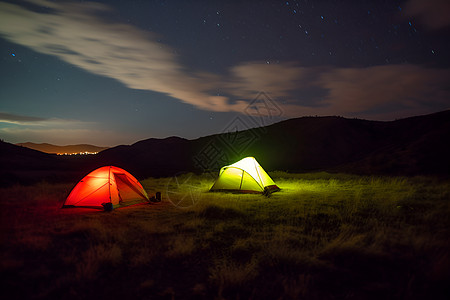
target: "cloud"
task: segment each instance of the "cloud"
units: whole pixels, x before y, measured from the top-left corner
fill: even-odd
[[[0,137],[4,140],[14,143],[30,141],[31,142],[46,142],[58,144],[83,143],[90,143],[98,145],[111,145],[111,142],[119,143],[128,142],[133,142],[143,137],[127,133],[120,133],[115,130],[91,129],[100,127],[95,122],[86,122],[77,120],[56,118],[46,118],[13,114],[0,112]]]
[[[446,27],[450,25],[450,1],[446,0],[408,0],[405,5],[405,12],[407,16],[411,16],[419,18],[421,22],[429,28],[434,30],[439,29]]]
[[[35,10],[29,10],[18,5],[6,3],[0,3],[0,35],[15,43],[27,46],[38,52],[56,56],[65,61],[92,73],[116,79],[127,86],[134,89],[150,90],[163,93],[203,109],[217,111],[226,111],[231,109],[223,99],[210,96],[206,91],[210,90],[216,76],[208,74],[190,74],[186,72],[171,48],[157,42],[157,36],[129,25],[109,22],[99,17],[99,13],[107,13],[110,9],[104,5],[93,3],[78,4],[65,2],[59,3],[42,0],[36,0],[32,2],[42,7],[48,7],[48,13],[40,13]]]
[[[33,141],[37,142],[46,141],[58,143],[62,142],[76,140],[81,143],[89,138],[92,142],[114,140],[114,133],[106,130],[93,130],[89,128],[95,128],[97,124],[90,122],[85,122],[77,120],[56,118],[46,118],[22,115],[0,112],[0,134],[1,138],[14,143],[28,141]]]
[[[229,85],[229,89],[237,91],[243,95],[250,96],[254,96],[257,91],[267,90],[279,97],[289,95],[289,92],[298,88],[300,84],[304,81],[307,75],[306,70],[308,69],[300,67],[293,63],[277,64],[266,64],[255,62],[249,62],[233,67],[231,71],[233,81]]]
[[[87,143],[99,146],[108,146],[134,142],[143,138],[140,136],[135,136],[123,133],[122,134],[115,131],[89,129],[85,128],[72,129],[68,128],[21,128],[15,127],[13,128],[0,128],[0,134],[3,139],[11,143],[30,142],[35,142],[39,143],[44,141],[50,143],[58,145],[79,144]]]
[[[345,68],[333,69],[323,73],[316,84],[329,91],[324,101],[328,104],[330,110],[343,115],[364,115],[368,116],[377,114],[371,112],[376,112],[383,108],[392,111],[394,107],[397,114],[414,114],[422,112],[445,109],[450,107],[450,91],[445,87],[449,85],[450,70],[431,69],[413,65],[387,65],[364,68]]]
[[[12,3],[0,3],[0,35],[11,41],[31,48],[36,51],[58,57],[62,60],[95,74],[115,79],[130,88],[160,92],[204,110],[245,112],[247,105],[262,91],[266,92],[276,101],[287,117],[294,117],[302,115],[340,115],[386,119],[436,111],[449,108],[450,73],[448,69],[438,70],[409,64],[378,66],[363,68],[303,67],[298,63],[288,62],[277,64],[246,62],[230,67],[226,75],[221,75],[189,70],[179,62],[179,58],[171,48],[159,42],[156,35],[127,24],[115,23],[103,17],[111,12],[107,5],[86,2],[82,3],[55,2],[43,0],[27,1],[42,8],[33,10]],[[433,9],[411,0],[406,9],[412,14],[422,16],[426,20],[436,13]],[[435,24],[427,21],[434,28],[445,25],[444,21],[436,17]],[[220,96],[216,95],[218,89],[222,92]]]
[[[47,120],[48,119],[37,117],[20,115],[1,112],[0,113],[0,121],[1,123],[20,124],[29,124],[42,122]]]
[[[239,66],[233,69],[234,81],[229,83],[230,92],[237,96],[245,96],[256,95],[258,91],[265,90],[275,99],[283,99],[281,106],[286,116],[293,117],[300,115],[337,115],[365,117],[383,119],[395,118],[436,111],[450,108],[450,92],[447,88],[450,84],[450,69],[435,69],[409,64],[376,66],[364,68],[302,67],[291,64],[269,65],[252,63]]]
[[[65,128],[77,128],[89,126],[95,124],[92,122],[87,122],[76,120],[71,119],[51,118],[47,118],[14,114],[0,112],[0,123],[5,123],[11,125],[8,127],[20,127],[24,128],[39,127]]]

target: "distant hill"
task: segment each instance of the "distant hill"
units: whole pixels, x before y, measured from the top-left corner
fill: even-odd
[[[83,144],[71,145],[61,146],[45,143],[35,143],[28,142],[24,143],[18,143],[14,145],[21,146],[40,151],[45,153],[56,154],[76,154],[88,152],[89,153],[97,153],[109,148],[107,147],[101,147],[87,144]]]
[[[122,145],[105,150],[96,155],[96,163],[98,166],[103,165],[116,165],[124,168],[128,170],[133,174],[141,178],[151,176],[160,177],[171,176],[179,172],[197,171],[192,159],[195,154],[195,141],[177,137],[168,137],[170,138],[160,139],[153,138],[141,141],[129,146]]]
[[[450,135],[450,110],[438,113],[387,122],[371,121],[338,117],[308,117],[287,120],[267,127],[266,133],[250,147],[246,154],[255,153],[271,169],[294,171],[304,171],[321,170],[365,174],[415,175],[430,174],[450,175],[450,144],[447,139]]]
[[[266,127],[256,128],[238,132],[218,134],[191,140],[175,137],[143,140],[131,145],[123,145],[103,150],[96,155],[78,156],[63,156],[51,155],[3,142],[0,143],[0,180],[21,182],[25,180],[54,180],[76,180],[95,168],[107,165],[115,165],[126,169],[138,178],[172,176],[181,172],[199,172],[210,171],[216,174],[222,166],[232,163],[246,156],[254,156],[267,171],[278,170],[292,172],[327,171],[372,175],[435,175],[450,178],[450,110],[433,114],[386,122],[351,119],[340,117],[305,117],[287,120]]]
[[[54,154],[50,154],[0,141],[0,187],[16,184],[29,184],[41,181],[69,181],[78,176],[78,172],[75,161],[76,157],[68,157],[62,160],[63,156],[58,156]]]
[[[120,146],[108,149],[96,155],[101,164],[120,163],[123,167],[134,170],[139,177],[156,176],[166,176],[184,171],[193,171],[198,172],[207,171],[218,172],[221,166],[234,162],[246,156],[254,156],[266,170],[279,170],[292,172],[325,171],[365,174],[416,175],[424,174],[450,175],[450,144],[447,140],[450,136],[450,111],[386,122],[336,117],[305,117],[286,120],[269,126],[232,133],[215,135],[189,140],[173,137],[165,139],[150,139],[141,141],[129,146]]]

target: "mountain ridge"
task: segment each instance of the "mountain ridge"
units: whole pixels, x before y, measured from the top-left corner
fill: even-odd
[[[110,147],[105,147],[88,144],[79,144],[67,145],[61,146],[48,143],[41,143],[25,142],[23,143],[16,143],[15,145],[24,147],[36,150],[42,152],[50,154],[76,154],[88,152],[91,153],[97,153],[104,150],[108,149]]]
[[[170,137],[162,139],[152,138],[139,141],[131,145],[121,145],[104,150],[95,155],[58,156],[31,150],[4,142],[0,143],[0,179],[10,175],[19,183],[24,175],[27,183],[32,179],[26,174],[38,174],[34,180],[76,180],[96,168],[106,165],[115,165],[127,170],[138,178],[171,176],[184,172],[211,172],[215,175],[222,166],[232,163],[246,156],[254,156],[267,171],[307,172],[316,171],[340,172],[370,175],[423,175],[450,176],[450,145],[447,141],[450,134],[450,109],[441,112],[391,121],[373,121],[332,116],[326,117],[303,117],[286,120],[267,126],[232,132],[211,135],[190,140],[178,137]]]
[[[233,133],[216,134],[191,140],[175,137],[163,139],[150,139],[139,141],[117,153],[114,147],[98,154],[103,163],[112,163],[119,157],[124,166],[136,169],[139,174],[145,177],[150,174],[146,169],[156,170],[162,168],[161,161],[170,161],[168,170],[161,169],[161,174],[168,175],[169,170],[190,171],[218,171],[220,167],[238,160],[246,156],[254,156],[267,170],[280,170],[294,172],[318,171],[318,170],[367,174],[383,174],[388,173],[401,175],[432,174],[446,174],[450,172],[450,161],[444,153],[450,150],[446,144],[438,142],[450,134],[450,110],[441,112],[391,121],[373,121],[332,116],[324,117],[303,117],[286,120],[264,127],[253,128]],[[434,150],[426,146],[427,144],[434,144]],[[157,148],[164,144],[164,152]],[[201,160],[202,158],[213,160],[215,162]],[[134,154],[131,159],[126,152]]]

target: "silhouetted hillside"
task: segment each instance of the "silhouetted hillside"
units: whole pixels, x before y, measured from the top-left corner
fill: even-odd
[[[192,160],[193,151],[192,150],[192,141],[177,137],[171,137],[163,139],[157,139],[153,138],[141,141],[129,146],[123,145],[107,149],[96,155],[96,159],[95,164],[99,166],[106,165],[114,165],[119,166],[128,170],[134,175],[141,178],[151,176],[161,177],[166,176],[170,176],[179,172],[193,171]]]
[[[261,160],[266,160],[270,169],[278,169],[291,171],[330,170],[354,173],[373,174],[404,174],[408,175],[425,174],[450,174],[449,144],[447,140],[450,135],[450,110],[430,115],[415,117],[389,122],[368,121],[364,120],[335,117],[301,118],[284,121],[267,127],[267,134],[263,135],[245,154],[261,155]]]
[[[71,181],[83,174],[88,168],[88,160],[84,157],[66,157],[50,154],[0,141],[0,186],[7,186],[15,184],[29,184],[41,181],[50,181],[54,182],[65,181]]]
[[[449,175],[450,166],[449,145],[446,141],[450,133],[450,110],[434,114],[409,118],[389,122],[371,121],[338,117],[306,117],[287,120],[265,127],[232,133],[208,136],[194,140],[187,140],[173,137],[161,140],[151,139],[142,141],[130,146],[121,146],[104,151],[99,156],[102,162],[108,163],[119,162],[125,166],[137,170],[140,176],[166,176],[181,171],[218,171],[220,167],[246,156],[255,156],[267,170],[281,170],[293,172],[299,172],[323,170],[365,174],[396,174],[411,175],[426,174]]]
[[[450,110],[438,113],[424,116],[413,117],[385,123],[383,128],[379,131],[384,135],[379,138],[376,147],[369,154],[357,161],[350,163],[345,166],[345,170],[353,170],[365,173],[402,174],[418,175],[423,174],[450,175],[450,144],[448,140],[450,136]]]
[[[69,145],[61,146],[45,143],[35,143],[28,142],[24,143],[18,143],[15,145],[21,146],[40,151],[45,153],[54,154],[75,154],[88,152],[93,153],[102,151],[109,148],[107,147],[101,147],[93,145],[85,144]]]
[[[139,178],[171,176],[181,172],[200,172],[207,171],[218,172],[221,166],[234,162],[246,156],[254,156],[267,171],[279,170],[292,172],[325,171],[365,174],[415,175],[429,174],[444,176],[450,175],[450,147],[448,141],[450,134],[450,110],[438,113],[387,122],[371,121],[338,117],[305,117],[287,120],[265,127],[230,133],[213,135],[192,140],[175,137],[160,139],[147,139],[128,146],[122,145],[105,150],[96,155],[74,158],[51,155],[2,142],[0,146],[2,178],[20,181],[32,178],[39,179],[41,175],[47,178],[70,179],[81,176],[98,167],[106,165],[114,165],[124,168]]]

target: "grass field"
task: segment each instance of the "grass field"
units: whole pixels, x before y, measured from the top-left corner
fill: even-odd
[[[187,174],[174,178],[146,179],[141,182],[150,195],[161,190],[163,197],[162,203],[140,205],[116,209],[110,213],[89,209],[59,209],[73,185],[41,183],[33,186],[16,186],[0,190],[1,233],[1,299],[290,299],[449,299],[450,292],[450,181],[425,177],[363,177],[351,175],[322,173],[294,174],[276,172],[270,174],[282,190],[267,197],[263,196],[207,192],[214,180],[211,176]]]

